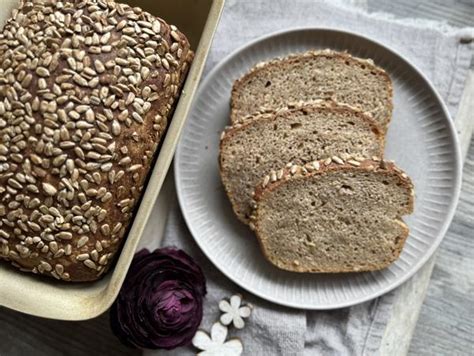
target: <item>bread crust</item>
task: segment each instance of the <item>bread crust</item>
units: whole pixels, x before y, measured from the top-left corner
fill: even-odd
[[[29,143],[19,151],[23,162],[16,162],[12,150],[14,138],[4,143],[9,170],[0,173],[0,183],[5,187],[15,179],[10,193],[3,191],[0,207],[3,212],[0,242],[0,256],[22,270],[66,281],[91,281],[99,278],[108,270],[130,226],[159,143],[165,131],[193,56],[187,38],[173,26],[139,9],[111,1],[81,0],[70,2],[32,1],[22,0],[19,8],[8,21],[0,37],[0,104],[6,127],[0,129],[2,137],[12,131],[15,110],[25,110],[30,123],[21,127]],[[21,181],[26,177],[38,187],[37,191]],[[29,198],[12,204],[18,196]],[[19,41],[11,41],[15,33]],[[51,120],[49,130],[45,120]],[[13,215],[18,213],[19,223]]]
[[[256,203],[251,218],[250,228],[255,232],[259,245],[264,256],[269,262],[281,269],[301,273],[332,273],[355,272],[373,271],[385,268],[396,260],[400,255],[409,234],[409,230],[406,224],[399,218],[397,222],[403,228],[403,233],[397,237],[397,243],[390,260],[384,265],[367,264],[365,268],[351,269],[342,267],[335,269],[316,269],[298,265],[292,265],[290,267],[283,263],[273,260],[267,250],[264,242],[264,238],[258,224],[259,218],[259,203],[273,191],[290,180],[304,179],[311,176],[320,175],[328,172],[348,169],[356,171],[375,172],[384,172],[386,175],[395,173],[398,178],[401,185],[410,191],[409,203],[406,209],[406,214],[412,214],[414,207],[414,187],[410,178],[399,168],[393,162],[380,159],[370,159],[360,160],[350,159],[345,161],[336,156],[337,163],[333,158],[315,161],[318,169],[315,169],[313,164],[308,164],[304,166],[292,165],[284,168],[283,174],[281,178],[273,182],[265,178],[262,181],[256,188],[254,198]],[[354,162],[359,163],[356,166]]]
[[[253,122],[261,120],[274,121],[279,117],[284,116],[288,116],[297,111],[304,111],[308,112],[325,111],[348,112],[353,113],[371,127],[371,131],[374,132],[379,142],[380,150],[376,155],[382,158],[385,142],[385,138],[379,126],[370,115],[348,105],[337,103],[331,100],[316,100],[318,101],[296,103],[276,110],[265,110],[245,117],[235,124],[226,128],[221,135],[219,161],[219,170],[224,189],[231,203],[234,212],[238,219],[245,224],[249,224],[249,219],[238,212],[239,211],[232,191],[230,191],[229,186],[226,182],[226,178],[222,168],[222,152],[226,142],[236,135],[238,131],[245,130],[246,127],[252,125]]]
[[[283,67],[287,65],[298,61],[305,58],[315,58],[320,57],[335,58],[355,64],[367,66],[377,75],[383,78],[387,86],[390,98],[393,98],[393,87],[391,79],[385,70],[375,65],[371,59],[363,59],[355,57],[346,52],[340,52],[327,49],[323,50],[316,50],[308,51],[303,53],[295,54],[258,63],[253,67],[244,75],[234,82],[231,93],[231,111],[230,115],[232,124],[239,122],[242,116],[237,106],[236,99],[239,95],[239,91],[250,81],[257,76],[259,72],[272,66]],[[391,99],[385,104],[388,110],[389,115],[383,119],[384,125],[380,128],[384,134],[391,119],[391,114],[393,110],[393,103]],[[267,108],[261,108],[262,112]]]

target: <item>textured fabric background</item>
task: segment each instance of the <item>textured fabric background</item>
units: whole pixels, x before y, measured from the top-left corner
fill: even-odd
[[[472,30],[456,30],[432,22],[395,20],[379,14],[369,15],[361,11],[327,2],[310,0],[267,0],[263,1],[245,0],[227,0],[223,15],[215,37],[206,67],[206,73],[225,56],[249,41],[266,34],[287,28],[304,27],[327,27],[349,30],[375,39],[391,47],[406,57],[428,76],[446,102],[452,115],[456,114],[472,55],[473,47],[460,44],[461,38],[473,38]],[[208,290],[202,327],[206,330],[218,319],[219,313],[217,306],[219,300],[238,292],[244,295],[245,299],[256,306],[246,329],[237,332],[232,328],[229,335],[240,337],[244,345],[244,355],[377,355],[395,291],[375,300],[349,308],[325,312],[305,312],[274,305],[250,295],[224,277],[202,254],[189,233],[175,201],[175,208],[171,210],[163,245],[174,245],[182,248],[196,258],[203,267],[208,280]],[[195,350],[182,348],[164,354],[175,355],[192,354]],[[158,247],[149,242],[148,248]],[[146,356],[157,353],[145,352]]]

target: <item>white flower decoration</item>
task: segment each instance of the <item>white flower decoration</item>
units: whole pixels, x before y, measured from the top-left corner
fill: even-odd
[[[211,329],[210,336],[205,332],[201,330],[197,331],[192,340],[194,346],[203,351],[198,353],[198,356],[238,356],[242,354],[243,350],[243,345],[239,339],[231,339],[226,341],[228,330],[228,328],[219,322],[213,324]]]
[[[238,295],[233,295],[230,299],[230,303],[226,300],[222,300],[219,304],[219,309],[225,313],[221,315],[220,319],[221,323],[225,325],[229,325],[233,322],[234,327],[238,329],[242,329],[245,325],[243,318],[247,318],[250,316],[252,309],[252,304],[241,306],[242,296],[237,294]]]

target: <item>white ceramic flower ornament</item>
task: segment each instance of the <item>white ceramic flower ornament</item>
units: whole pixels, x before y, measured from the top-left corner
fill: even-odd
[[[220,318],[221,323],[225,325],[229,325],[233,322],[234,327],[238,329],[242,329],[245,325],[243,318],[248,318],[252,311],[252,304],[241,305],[242,301],[242,296],[238,294],[232,296],[229,303],[227,300],[221,300],[219,304],[219,308],[223,313]]]
[[[243,350],[243,345],[239,339],[230,339],[226,341],[228,330],[228,328],[219,322],[215,322],[211,329],[210,336],[205,332],[201,330],[197,331],[192,340],[192,344],[197,348],[203,350],[197,354],[200,356],[238,356],[242,354]]]

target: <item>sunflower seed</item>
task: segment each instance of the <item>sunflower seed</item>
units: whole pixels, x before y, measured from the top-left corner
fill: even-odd
[[[140,164],[135,164],[131,166],[127,169],[127,172],[133,172],[138,170],[142,168],[143,166]]]
[[[92,269],[96,269],[97,267],[95,263],[96,262],[94,262],[90,259],[85,259],[87,260],[83,261],[84,265],[89,268]]]
[[[152,29],[155,33],[159,34],[161,31],[161,23],[157,20],[155,20],[152,25]]]
[[[56,241],[52,241],[48,244],[49,248],[49,249],[53,254],[57,252],[59,248],[58,249],[58,245]]]
[[[38,67],[36,70],[36,74],[41,77],[49,77],[50,75],[50,71],[43,67]]]
[[[42,185],[43,189],[47,195],[52,196],[53,196],[57,193],[57,189],[49,183],[43,182]]]
[[[122,227],[122,223],[118,222],[114,227],[112,231],[112,234],[117,234],[120,230]]]
[[[87,236],[82,236],[82,238],[81,236],[77,242],[77,248],[80,248],[87,244],[88,240],[89,242],[89,237]]]
[[[275,171],[271,171],[270,176],[270,178],[271,182],[275,182],[277,180],[277,176]]]
[[[103,266],[107,264],[107,255],[102,255],[99,260],[98,263]]]
[[[76,256],[76,260],[80,261],[84,261],[88,259],[89,259],[89,254],[87,253],[83,253],[85,254],[80,254]]]
[[[333,161],[338,164],[344,164],[344,161],[340,158],[337,156],[333,156],[332,158],[332,162]]]
[[[39,267],[41,267],[43,270],[48,272],[52,270],[52,266],[49,263],[45,261],[41,261]]]
[[[60,264],[56,264],[55,267],[55,271],[60,277],[64,272],[64,266]]]
[[[109,163],[102,164],[100,167],[100,169],[104,172],[108,172],[112,169],[113,165],[113,164],[109,162]]]
[[[97,250],[93,250],[90,254],[91,258],[94,262],[97,262],[99,258],[99,254],[98,254]]]
[[[178,42],[180,41],[180,37],[178,33],[175,31],[171,31],[171,36],[174,40]]]
[[[121,127],[118,121],[117,120],[113,120],[112,123],[112,133],[116,136],[120,135],[121,129]]]
[[[68,256],[72,254],[72,248],[71,244],[67,244],[64,249],[64,253],[67,257]]]
[[[58,233],[54,236],[62,240],[71,240],[72,238],[72,234],[70,232],[62,231]]]

